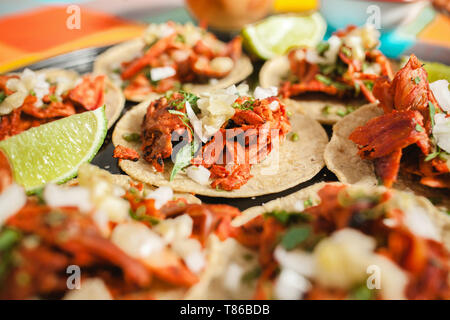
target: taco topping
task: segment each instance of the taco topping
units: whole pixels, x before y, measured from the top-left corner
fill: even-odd
[[[311,92],[319,92],[338,97],[363,95],[367,101],[375,103],[376,99],[372,93],[373,81],[380,76],[387,76],[392,79],[392,71],[388,60],[381,52],[376,49],[379,43],[379,33],[372,27],[367,25],[360,28],[351,25],[344,30],[336,32],[328,41],[320,43],[316,48],[300,48],[290,51],[288,55],[290,63],[290,76],[281,84],[280,92],[283,97],[287,98]]]
[[[157,171],[162,172],[164,168],[164,160],[171,157],[174,162],[171,179],[181,170],[192,164],[197,168],[189,167],[186,175],[201,184],[211,184],[211,188],[220,188],[224,190],[238,189],[251,178],[250,170],[252,165],[262,161],[276,146],[278,142],[283,140],[290,128],[284,105],[273,94],[272,89],[267,92],[260,88],[254,90],[259,99],[243,95],[248,90],[248,86],[241,86],[237,88],[233,86],[225,90],[220,90],[209,95],[201,97],[182,91],[170,94],[151,103],[148,108],[142,126],[142,148],[144,159],[152,164]]]
[[[24,190],[14,184],[0,197],[7,196],[10,203],[12,199],[19,200],[12,205],[0,226],[0,295],[1,299],[52,298],[82,299],[91,298],[152,298],[153,287],[170,286],[189,288],[198,283],[200,274],[208,265],[206,248],[209,237],[214,234],[220,241],[227,238],[235,231],[230,225],[231,220],[241,213],[237,209],[224,205],[212,205],[190,204],[182,198],[174,200],[172,190],[147,191],[142,184],[132,184],[125,189],[111,183],[109,174],[86,164],[81,168],[79,178],[80,186],[67,188],[54,185],[48,185],[39,196],[26,198]],[[67,290],[69,266],[78,266],[81,271],[81,290]],[[172,195],[168,200],[167,193]]]
[[[445,108],[447,109],[446,98],[449,93],[448,86],[444,88],[438,84],[428,84],[427,74],[416,57],[413,54],[407,64],[396,75],[392,82],[385,78],[377,78],[373,91],[375,96],[380,102],[380,107],[384,109],[384,114],[367,122],[364,126],[356,128],[349,137],[354,142],[359,145],[359,154],[362,158],[374,161],[377,175],[381,178],[385,186],[391,186],[396,180],[400,169],[420,177],[420,182],[426,186],[440,188],[450,188],[449,147],[450,118]],[[439,101],[435,98],[434,91],[436,91]],[[441,100],[446,107],[440,107]]]
[[[149,26],[144,36],[146,45],[141,55],[132,60],[123,62],[115,71],[123,82],[125,96],[140,95],[147,95],[152,92],[163,93],[169,90],[179,89],[182,83],[205,83],[225,77],[231,72],[235,63],[241,56],[242,49],[241,45],[242,41],[240,37],[235,38],[227,44],[220,41],[212,34],[191,24],[179,25],[172,22],[159,25],[153,24]]]
[[[46,79],[46,74],[42,72],[36,73],[26,68],[20,75],[4,75],[0,76],[0,141],[29,129],[51,121],[85,111],[94,110],[100,107],[104,104],[104,76],[85,76],[77,81],[63,76],[57,77],[54,83]]]
[[[244,245],[258,250],[260,270],[255,280],[256,284],[255,298],[264,299],[420,299],[448,299],[450,295],[450,287],[448,279],[450,268],[448,251],[440,241],[439,234],[419,201],[411,194],[397,194],[385,189],[368,192],[358,188],[341,185],[327,185],[318,192],[320,203],[298,212],[293,206],[292,211],[280,210],[269,212],[252,220],[240,227],[235,238]],[[409,208],[405,211],[398,208],[404,208],[407,202]]]
[[[134,150],[120,145],[119,145],[117,146],[116,146],[113,152],[113,157],[116,158],[124,160],[138,161],[140,157],[137,151]]]

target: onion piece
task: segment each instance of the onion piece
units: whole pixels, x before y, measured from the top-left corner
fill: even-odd
[[[268,88],[264,88],[257,86],[254,92],[254,97],[259,100],[262,100],[273,96],[277,96],[278,95],[278,91],[277,87],[272,86]]]
[[[202,128],[202,123],[198,118],[195,113],[190,104],[187,100],[185,103],[186,111],[188,117],[193,127],[194,131],[203,143],[206,143],[208,139],[207,137],[203,135]]]
[[[88,278],[81,283],[81,288],[77,290],[71,290],[64,296],[63,300],[114,300],[106,285],[101,278]]]
[[[186,172],[187,176],[193,180],[194,181],[202,185],[208,185],[209,183],[210,171],[206,168],[205,167],[200,165],[201,166],[191,166],[187,168]]]
[[[111,241],[120,248],[127,254],[135,258],[145,258],[156,252],[161,251],[165,246],[163,239],[156,233],[143,224],[136,222],[121,223],[114,229],[111,235]]]
[[[274,253],[275,260],[283,267],[294,271],[301,275],[308,277],[314,276],[316,267],[315,261],[313,255],[309,253],[299,250],[286,251],[282,246],[277,246]]]
[[[150,193],[146,196],[146,199],[154,199],[155,201],[155,209],[159,209],[163,206],[169,201],[173,199],[173,191],[170,187],[164,186],[163,186]]]
[[[2,226],[5,221],[9,218],[15,214],[26,204],[27,198],[24,189],[20,186],[14,183],[13,183],[4,190],[0,195],[0,226]]]
[[[167,243],[171,243],[177,240],[184,240],[190,237],[192,233],[193,225],[193,220],[187,213],[182,215],[175,218],[163,220],[155,226],[154,225],[153,230],[162,236]]]
[[[294,271],[287,269],[282,269],[282,270],[276,281],[274,290],[277,298],[281,300],[296,300],[301,299],[306,292],[311,288],[311,283],[305,278]]]
[[[450,118],[445,115],[446,114],[440,113],[435,115],[434,120],[435,120],[435,124],[432,130],[433,134],[433,135],[436,139],[437,145],[444,150],[449,153],[450,153]]]
[[[43,195],[47,205],[51,207],[78,207],[81,211],[85,212],[89,212],[93,207],[90,198],[90,194],[88,190],[83,187],[78,186],[69,188],[63,187],[58,186],[54,184],[49,184],[45,187]]]
[[[153,81],[157,81],[168,78],[175,75],[176,74],[176,70],[174,68],[170,67],[159,67],[157,68],[153,68],[150,70],[150,74],[151,78]]]
[[[446,80],[438,80],[430,84],[430,88],[432,91],[435,97],[441,108],[447,112],[448,113],[450,113],[450,92],[448,88],[449,84],[450,83]]]

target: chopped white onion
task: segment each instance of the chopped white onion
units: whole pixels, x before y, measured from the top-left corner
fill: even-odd
[[[24,189],[20,186],[14,183],[13,183],[4,190],[0,195],[0,228],[6,220],[10,217],[16,213],[26,204],[27,198]]]
[[[111,241],[129,255],[135,258],[145,258],[149,256],[153,253],[161,251],[165,247],[165,243],[161,237],[142,223],[135,222],[121,223],[114,229],[111,235]]]
[[[437,145],[444,150],[449,153],[450,153],[450,117],[446,117],[446,115],[442,113],[439,113],[434,116],[435,124],[432,130],[433,134],[433,135],[436,139]]]
[[[282,246],[277,246],[277,247],[274,253],[275,260],[283,267],[294,271],[302,275],[307,277],[311,277],[314,275],[316,266],[314,258],[312,254],[299,250],[286,251]]]
[[[17,91],[10,95],[5,98],[0,105],[0,116],[2,115],[6,115],[12,112],[13,110],[18,108],[22,106],[26,97],[27,97],[27,93],[24,91]]]
[[[203,135],[202,124],[203,123],[199,120],[188,101],[186,101],[185,106],[186,108],[186,112],[190,122],[192,124],[194,131],[203,143],[206,143],[208,139],[207,137]]]
[[[187,213],[172,219],[167,219],[162,221],[152,228],[153,230],[162,236],[167,243],[171,243],[177,240],[181,240],[183,241],[188,238],[189,238],[192,233],[193,225],[193,221],[191,217]]]
[[[311,283],[306,279],[302,276],[298,274],[294,271],[287,269],[282,269],[282,270],[276,281],[274,291],[276,298],[282,300],[296,300],[301,299],[306,292],[311,288]]]
[[[208,185],[209,183],[210,171],[203,166],[196,166],[192,165],[186,169],[186,173],[188,177],[192,179],[194,181],[202,185]]]
[[[409,210],[405,210],[404,219],[404,224],[409,228],[411,232],[421,237],[432,239],[438,241],[440,241],[439,233],[435,226],[427,214],[424,208],[420,206],[415,205],[411,205],[408,209]]]
[[[257,86],[254,92],[254,97],[257,99],[261,100],[278,95],[278,91],[277,87],[272,86],[268,88],[264,88]]]
[[[191,271],[195,273],[199,273],[204,267],[206,263],[204,255],[202,251],[202,247],[199,241],[195,239],[191,238],[185,239],[178,239],[171,244],[173,250],[181,257],[182,257],[187,266]]]
[[[430,84],[430,89],[432,90],[433,94],[435,97],[441,108],[447,112],[448,113],[450,113],[450,92],[448,88],[449,84],[447,80],[438,80]]]
[[[93,220],[99,229],[104,237],[109,237],[110,231],[108,214],[102,210],[97,210],[93,215]]]
[[[279,105],[280,106],[278,101],[274,100],[276,101],[272,101],[269,105],[269,109],[270,107],[271,111],[275,111],[279,109]]]
[[[234,61],[231,58],[227,57],[217,57],[213,59],[212,59],[210,63],[210,66],[212,70],[217,72],[220,73],[227,73],[231,71],[234,65]]]
[[[187,256],[183,259],[186,264],[186,265],[192,272],[197,274],[201,272],[204,268],[206,264],[206,260],[204,255],[201,251],[197,251]]]
[[[83,187],[77,186],[68,188],[59,186],[55,184],[49,184],[45,187],[43,195],[46,202],[50,207],[78,207],[81,211],[85,212],[89,212],[93,207],[91,202],[90,195],[89,191]]]
[[[231,292],[238,292],[241,286],[241,283],[244,272],[244,270],[242,267],[235,263],[231,263],[227,268],[223,279],[223,284],[225,288]]]
[[[169,201],[173,199],[173,191],[170,187],[164,186],[163,186],[150,193],[145,197],[148,199],[154,199],[155,201],[155,209],[159,209],[163,206]]]
[[[176,74],[176,70],[174,68],[170,67],[159,67],[157,68],[153,68],[150,70],[150,74],[151,78],[153,81],[157,81],[168,78],[175,75]]]
[[[81,288],[77,290],[71,290],[64,296],[63,300],[112,300],[113,298],[106,285],[101,278],[88,278],[81,283]]]
[[[300,200],[299,200],[297,201],[296,201],[294,205],[294,209],[298,212],[301,212],[305,210],[304,201]]]

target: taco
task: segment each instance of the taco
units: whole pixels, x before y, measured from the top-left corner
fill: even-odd
[[[350,186],[339,183],[319,183],[283,198],[277,199],[260,206],[246,210],[232,222],[232,226],[239,229],[235,232],[235,240],[258,253],[259,266],[254,270],[252,280],[247,282],[241,281],[240,288],[251,285],[255,288],[252,297],[256,299],[307,299],[312,300],[357,299],[396,299],[450,299],[450,233],[450,217],[436,208],[425,198],[416,196],[412,193],[379,187]]]
[[[142,37],[115,46],[99,56],[94,63],[94,73],[107,74],[114,82],[122,87],[126,98],[133,101],[140,102],[164,93],[169,90],[175,90],[183,88],[192,92],[201,92],[228,87],[245,79],[252,72],[253,68],[249,58],[242,54],[242,39],[237,37],[227,43],[218,40],[213,34],[191,24],[180,25],[173,22],[168,22],[163,24],[150,24]]]
[[[240,214],[238,209],[225,205],[203,205],[193,196],[174,195],[170,188],[165,187],[154,190],[148,189],[141,183],[125,183],[126,177],[113,175],[87,164],[80,168],[77,186],[47,185],[37,197],[27,197],[19,185],[11,184],[0,196],[0,237],[2,246],[0,252],[0,299],[9,299],[181,299],[189,297],[205,297],[210,294],[204,290],[210,287],[218,259],[217,254],[237,248],[238,244],[231,237],[233,229],[230,225],[232,218]],[[242,253],[250,250],[241,247]],[[225,296],[217,290],[215,294]],[[123,186],[117,185],[118,180]]]
[[[426,72],[416,57],[412,55],[409,61],[396,75],[392,82],[383,77],[376,80],[373,92],[381,104],[366,106],[347,116],[334,126],[333,136],[325,152],[325,158],[328,168],[336,174],[340,181],[347,183],[361,183],[375,186],[379,182],[388,187],[409,188],[420,194],[434,198],[441,197],[443,203],[449,203],[450,175],[449,168],[450,158],[449,133],[450,119],[448,114],[450,110],[448,85],[447,81],[438,81],[429,85]]]
[[[328,139],[326,133],[319,123],[304,115],[297,113],[288,118],[285,106],[275,97],[272,90],[256,88],[254,97],[248,95],[248,86],[242,85],[199,96],[185,91],[170,93],[159,99],[141,103],[125,114],[115,127],[112,140],[115,147],[114,156],[119,159],[119,165],[131,178],[156,186],[169,186],[176,191],[189,192],[210,196],[225,197],[249,197],[282,191],[310,179],[320,171],[323,166],[323,151]]]
[[[367,25],[363,27],[348,26],[345,30],[338,31],[326,41],[321,43],[315,48],[297,48],[292,50],[286,55],[275,58],[265,63],[260,72],[260,85],[264,87],[276,86],[279,90],[280,96],[284,99],[286,104],[302,109],[309,115],[320,122],[326,124],[332,124],[338,121],[344,116],[365,104],[377,101],[372,93],[373,81],[380,76],[387,76],[392,79],[392,72],[390,63],[384,55],[376,49],[379,43],[379,33],[372,27]]]
[[[14,74],[0,75],[0,141],[30,128],[81,112],[93,110],[105,105],[105,111],[108,122],[108,127],[111,127],[121,114],[125,101],[120,89],[102,75],[97,76],[87,75],[80,77],[74,70],[46,69],[34,72],[26,68],[21,74]]]

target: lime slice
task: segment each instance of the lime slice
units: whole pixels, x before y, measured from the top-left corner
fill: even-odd
[[[272,16],[257,23],[245,27],[242,31],[245,47],[262,59],[269,59],[275,56],[284,54],[291,48],[297,46],[305,46],[314,47],[322,40],[326,30],[326,22],[319,13],[316,12],[309,15],[282,15]]]
[[[428,74],[428,76],[429,82],[433,82],[441,79],[446,80],[450,82],[450,66],[445,65],[440,63],[432,62],[423,62],[425,63],[424,67]]]
[[[51,182],[62,183],[75,176],[80,164],[91,161],[101,146],[107,133],[107,122],[104,107],[88,112],[81,113],[30,129],[20,134],[7,139],[0,142],[0,148],[6,155],[12,167],[13,174],[16,182],[26,188],[27,192],[32,193],[40,188],[45,184]]]

